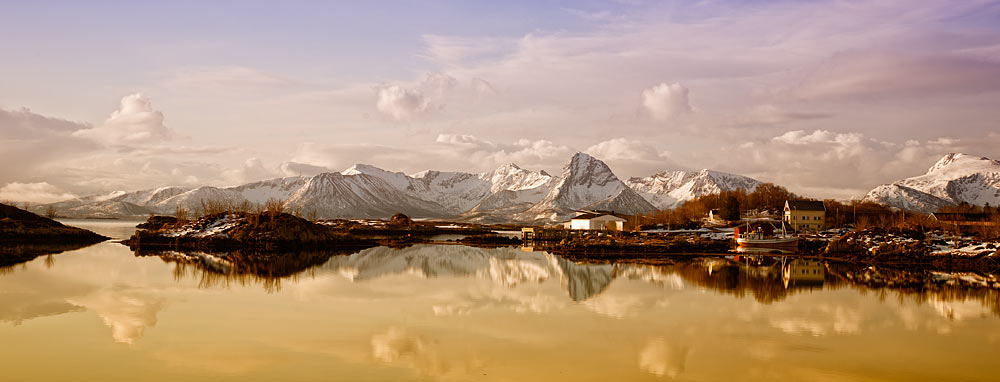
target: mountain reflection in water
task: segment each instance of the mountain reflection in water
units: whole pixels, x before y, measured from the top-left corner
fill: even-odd
[[[457,245],[420,245],[398,249],[379,247],[356,251],[322,251],[276,254],[181,252],[135,253],[123,245],[108,242],[12,266],[0,275],[0,342],[7,380],[323,380],[332,377],[347,380],[653,380],[663,378],[691,380],[824,380],[835,374],[838,380],[988,380],[1000,371],[992,362],[1000,337],[995,276],[991,275],[902,270],[768,256],[658,258],[664,264],[578,263],[544,252],[527,252],[517,248],[476,248]]]
[[[473,278],[489,280],[502,287],[513,288],[523,284],[557,280],[573,302],[583,302],[601,294],[617,279],[636,280],[675,289],[689,285],[741,298],[750,297],[761,303],[768,304],[783,300],[796,293],[825,289],[853,287],[863,292],[893,293],[914,298],[919,302],[975,299],[1000,317],[1000,294],[994,286],[980,285],[928,284],[942,277],[942,272],[878,269],[862,265],[824,263],[818,260],[776,256],[757,256],[738,258],[707,257],[678,259],[672,264],[654,265],[621,263],[611,264],[576,263],[546,252],[526,252],[514,247],[482,248],[454,245],[416,245],[403,248],[377,247],[357,251],[352,249],[287,253],[226,252],[218,253],[166,251],[136,253],[140,256],[157,256],[167,263],[175,264],[174,275],[177,280],[195,276],[201,288],[259,285],[269,292],[279,292],[282,280],[296,281],[301,276],[334,273],[354,282],[361,282],[399,275],[415,275],[428,279],[444,277]],[[978,278],[996,281],[998,276],[986,274]],[[881,279],[898,280],[890,284]],[[963,275],[952,275],[960,280]]]

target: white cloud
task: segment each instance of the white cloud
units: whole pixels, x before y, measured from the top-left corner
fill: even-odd
[[[398,121],[407,121],[433,110],[443,108],[443,101],[446,93],[456,86],[457,80],[445,74],[431,73],[416,88],[412,89],[397,85],[388,85],[377,87],[376,109],[380,112],[389,116]]]
[[[642,91],[642,105],[652,118],[657,121],[667,121],[679,115],[685,114],[692,111],[688,98],[689,90],[676,82],[671,84],[663,83]]]
[[[999,137],[985,137],[975,141],[959,140],[947,137],[924,140],[908,139],[902,142],[894,142],[875,139],[860,132],[840,132],[818,129],[812,131],[792,130],[759,139],[749,139],[745,142],[724,147],[731,157],[740,160],[723,162],[716,158],[712,167],[746,175],[787,187],[794,192],[814,197],[828,197],[846,199],[862,196],[877,185],[921,174],[947,152],[963,152],[982,155],[989,152]],[[702,158],[710,156],[707,152]]]
[[[377,110],[391,117],[396,120],[408,120],[412,118],[416,115],[424,112],[428,107],[429,101],[418,90],[406,89],[396,85],[381,87],[378,91],[376,106]]]
[[[601,142],[589,147],[585,151],[594,156],[603,160],[654,160],[667,155],[659,153],[652,147],[638,140],[631,140],[624,138],[616,138]]]
[[[153,110],[151,101],[141,93],[135,93],[122,98],[119,110],[114,111],[104,123],[97,127],[76,131],[72,135],[93,139],[101,143],[111,145],[126,145],[154,143],[166,140],[171,138],[172,132],[163,124],[164,118],[161,112]]]
[[[257,181],[266,179],[279,177],[281,175],[278,170],[272,167],[265,166],[262,160],[256,157],[252,157],[247,159],[241,167],[224,171],[223,176],[230,184],[238,184]]]
[[[279,165],[279,170],[283,176],[289,177],[292,176],[310,176],[333,171],[333,170],[325,167],[312,165],[309,164],[293,162],[289,161],[290,162],[285,162]]]
[[[33,183],[27,183],[11,182],[0,188],[0,200],[5,200],[21,202],[42,203],[50,203],[74,198],[78,196],[45,182]]]

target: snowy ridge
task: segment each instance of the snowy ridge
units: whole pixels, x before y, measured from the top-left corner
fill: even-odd
[[[705,169],[696,172],[686,171],[664,171],[648,177],[641,178],[633,177],[624,182],[659,209],[673,208],[682,203],[703,196],[728,191],[740,190],[749,192],[754,190],[761,182],[745,176]]]
[[[408,176],[400,172],[391,172],[369,165],[358,164],[341,173],[346,174],[364,174],[381,178],[398,190],[416,198],[434,202],[442,206],[449,215],[457,215],[471,211],[483,212],[508,209],[526,202],[534,203],[542,198],[532,196],[545,193],[552,176],[523,169],[513,164],[508,164],[491,171],[477,174],[458,172],[445,172],[429,170]],[[509,191],[513,191],[518,196],[511,198]],[[484,205],[480,204],[487,199],[491,200]],[[484,211],[485,205],[490,207]]]
[[[579,209],[591,209],[610,210],[627,214],[636,214],[654,211],[655,207],[639,195],[617,177],[605,163],[587,154],[577,152],[544,199],[519,215],[520,220],[530,221],[547,220],[563,220],[571,216]]]
[[[399,212],[415,217],[441,217],[443,208],[438,204],[412,197],[398,190],[381,178],[365,174],[345,175],[338,173],[323,173],[312,177],[285,202],[286,209],[299,209],[304,213],[327,218],[383,218]]]
[[[511,163],[483,173],[445,172],[429,170],[410,175],[384,170],[371,165],[358,164],[340,172],[324,173],[309,177],[277,178],[228,187],[166,187],[130,192],[116,191],[108,194],[88,196],[51,204],[62,217],[142,217],[151,213],[172,215],[180,206],[198,215],[203,201],[262,204],[271,199],[286,201],[286,207],[308,216],[323,218],[387,218],[398,211],[414,217],[449,218],[488,223],[563,221],[581,209],[608,210],[628,214],[646,213],[656,210],[655,205],[669,205],[701,195],[731,189],[753,189],[759,182],[749,178],[706,170],[697,173],[665,172],[646,178],[631,178],[628,185],[617,177],[605,163],[587,154],[577,153],[557,178],[542,171],[530,171]],[[48,205],[34,207],[42,213]],[[642,189],[642,195],[631,188]]]
[[[933,212],[941,207],[954,205],[964,202],[975,205],[983,205],[987,203],[994,205],[1000,204],[1000,161],[982,157],[959,153],[949,153],[929,168],[925,174],[878,186],[864,195],[864,200],[885,204],[893,207],[926,213]]]

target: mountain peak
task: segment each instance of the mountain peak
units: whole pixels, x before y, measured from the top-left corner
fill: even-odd
[[[1000,162],[984,157],[961,153],[948,153],[932,166],[928,169],[927,173],[929,174],[933,172],[939,171],[955,163],[960,162],[974,163],[977,162],[992,162],[992,164],[1000,164]]]
[[[575,163],[581,161],[596,161],[597,159],[590,155],[586,153],[581,152],[577,152],[571,159],[571,163]]]
[[[880,186],[867,193],[863,199],[880,203],[894,207],[923,212],[933,212],[939,208],[964,202],[975,205],[992,204],[1000,203],[1000,161],[978,156],[961,153],[948,153],[930,167],[925,174],[896,181],[890,184]]]
[[[381,172],[389,172],[378,167],[368,164],[358,163],[345,170],[340,173],[346,175],[354,175],[362,173]]]

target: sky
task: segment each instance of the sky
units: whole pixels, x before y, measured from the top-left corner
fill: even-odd
[[[712,169],[750,176],[814,198],[855,199],[877,185],[924,173],[940,156],[956,151],[1000,160],[1000,2],[994,1],[543,1],[255,2],[251,1],[23,2],[0,0],[0,200],[50,202],[82,195],[168,186],[234,185],[263,179],[342,170],[360,162],[407,174],[427,170],[482,172],[508,163],[557,174],[575,152],[586,152],[608,163],[619,177],[648,176],[661,171]]]

